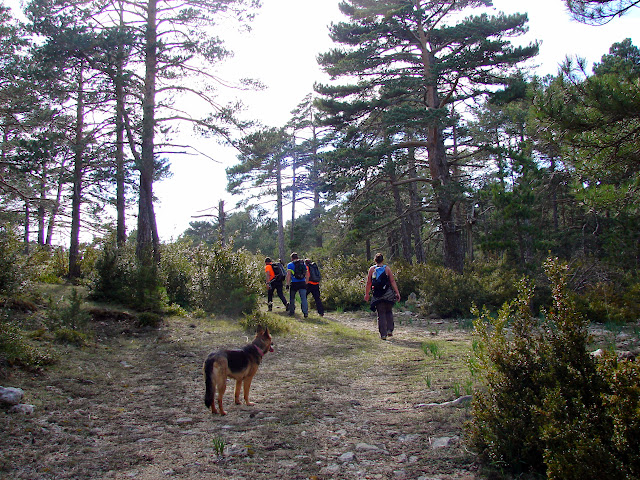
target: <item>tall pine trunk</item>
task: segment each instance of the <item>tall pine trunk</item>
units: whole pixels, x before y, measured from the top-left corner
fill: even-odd
[[[292,195],[291,210],[290,241],[293,246],[294,241],[295,219],[296,196],[297,190],[296,165],[297,167],[297,155],[294,153],[292,161]],[[294,149],[295,147],[295,139],[294,141]]]
[[[124,70],[124,49],[122,43],[119,43],[117,48],[116,63],[115,93],[116,101],[116,149],[115,153],[116,169],[116,209],[117,221],[116,234],[117,244],[120,248],[126,241],[126,223],[125,184],[125,162],[124,158],[125,132],[125,123],[124,119],[125,111],[125,102],[124,79],[123,68]],[[120,14],[120,27],[123,27],[124,22],[121,9]]]
[[[30,204],[28,198],[24,198],[25,205],[25,209],[24,213],[25,215],[24,230],[24,254],[28,256],[30,249],[30,216],[31,218],[30,209]]]
[[[319,178],[320,167],[318,153],[318,142],[316,128],[313,112],[311,112],[311,120],[310,124],[312,129],[312,151],[313,161],[311,175],[312,189],[313,187],[314,205],[313,209],[314,213],[312,218],[315,234],[315,246],[319,248],[323,247],[323,238],[322,233],[320,230],[320,214],[321,216],[320,205]]]
[[[46,208],[45,206],[46,202],[48,170],[47,160],[43,158],[41,174],[39,181],[39,202],[37,211],[38,223],[38,245],[45,246],[45,226]]]
[[[78,83],[76,114],[73,180],[73,191],[72,198],[70,244],[69,253],[69,279],[79,278],[80,274],[79,241],[83,174],[84,167],[83,163],[84,149],[84,82],[83,77],[84,63],[81,59],[79,66],[77,83]]]
[[[277,157],[275,166],[276,174],[276,193],[278,230],[277,231],[278,251],[280,260],[286,258],[285,250],[284,233],[283,199],[282,180],[282,163],[280,157]]]
[[[396,182],[397,180],[394,163],[390,162],[389,174],[391,182],[391,189],[394,202],[395,212],[399,220],[400,218],[400,242],[402,246],[402,255],[405,261],[412,263],[412,254],[411,245],[410,230],[403,206],[400,190]]]
[[[409,182],[409,206],[410,210],[409,221],[412,236],[413,236],[415,254],[417,263],[426,263],[426,258],[424,252],[421,235],[422,219],[419,209],[419,204],[417,186],[417,181]],[[409,178],[413,179],[417,179],[417,172],[415,162],[415,148],[410,148],[408,154],[408,168]]]
[[[57,185],[56,198],[53,204],[50,214],[45,243],[48,247],[52,245],[52,240],[56,221],[60,207],[62,198],[62,192],[64,183],[65,173],[65,168],[66,158],[63,156],[60,166]]]
[[[454,209],[456,201],[454,181],[450,175],[449,166],[446,156],[442,126],[438,120],[434,118],[434,124],[427,129],[427,144],[429,168],[436,201],[436,205],[443,236],[443,248],[444,266],[458,273],[463,273],[464,265],[464,248],[461,229],[457,226]],[[439,95],[433,71],[435,67],[435,58],[428,48],[428,40],[424,29],[420,28],[419,32],[426,87],[426,107],[430,110],[435,111],[443,107]]]
[[[145,73],[143,107],[141,160],[140,169],[140,182],[138,224],[136,255],[141,265],[149,266],[160,261],[159,246],[159,241],[153,204],[153,181],[155,165],[154,150],[155,116],[155,101],[157,58],[157,0],[149,0],[147,6],[147,22],[145,36]]]

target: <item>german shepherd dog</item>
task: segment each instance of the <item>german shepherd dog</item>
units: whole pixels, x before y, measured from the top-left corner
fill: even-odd
[[[204,403],[214,414],[218,413],[215,404],[215,390],[218,389],[218,406],[221,415],[227,415],[223,408],[223,398],[226,388],[226,377],[236,379],[235,394],[235,404],[240,405],[240,389],[244,384],[244,400],[247,406],[254,405],[249,400],[249,392],[252,380],[257,371],[263,357],[266,352],[273,352],[272,339],[268,329],[258,325],[254,341],[241,349],[229,350],[220,350],[210,353],[204,363],[205,393]]]

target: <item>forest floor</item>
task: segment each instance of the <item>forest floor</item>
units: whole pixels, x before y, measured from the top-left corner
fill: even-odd
[[[138,329],[124,321],[103,321],[95,325],[96,343],[87,347],[66,347],[58,362],[35,374],[16,370],[0,381],[3,386],[24,389],[24,402],[36,406],[33,415],[0,413],[0,478],[14,479],[270,479],[474,479],[474,456],[463,446],[463,423],[469,419],[468,407],[439,407],[423,405],[448,401],[463,395],[468,375],[464,360],[471,342],[470,332],[452,323],[421,321],[408,312],[396,315],[397,325],[394,337],[385,342],[379,338],[372,312],[313,314],[304,320],[298,311],[292,334],[274,336],[275,352],[266,354],[250,389],[254,406],[234,405],[231,379],[224,400],[227,416],[212,415],[203,402],[202,363],[209,352],[220,347],[239,348],[251,340],[234,321],[170,317],[160,329]],[[427,357],[420,345],[426,341],[438,346]],[[278,307],[275,314],[285,314]]]
[[[227,416],[213,415],[203,404],[202,364],[210,350],[239,347],[251,340],[235,321],[170,317],[159,329],[139,329],[123,320],[105,320],[95,323],[96,343],[83,348],[66,346],[57,363],[37,373],[13,369],[0,383],[6,387],[18,387],[26,391],[23,402],[36,406],[32,415],[0,413],[0,479],[227,479],[391,479],[450,480],[481,478],[473,453],[466,449],[464,423],[470,419],[468,404],[438,406],[470,392],[470,374],[465,362],[470,352],[472,337],[468,322],[427,320],[409,312],[396,313],[396,333],[387,342],[379,339],[374,316],[371,312],[329,313],[323,318],[313,313],[304,320],[298,311],[292,334],[274,336],[275,352],[266,354],[251,387],[252,406],[234,405],[231,380],[224,399]],[[279,307],[274,314],[285,315]]]

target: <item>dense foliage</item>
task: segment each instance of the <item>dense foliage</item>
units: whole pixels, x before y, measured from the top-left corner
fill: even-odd
[[[568,268],[556,261],[549,261],[545,266],[552,288],[553,302],[542,321],[531,313],[533,285],[525,280],[519,282],[519,298],[505,304],[496,318],[486,311],[474,321],[477,338],[475,353],[470,364],[480,384],[474,394],[472,422],[470,426],[470,441],[487,463],[515,473],[531,472],[543,474],[550,479],[564,480],[600,477],[627,479],[638,477],[640,462],[639,450],[633,449],[640,427],[640,389],[638,385],[640,365],[627,361],[618,362],[611,352],[600,362],[587,351],[588,341],[587,320],[577,312],[567,288]]]

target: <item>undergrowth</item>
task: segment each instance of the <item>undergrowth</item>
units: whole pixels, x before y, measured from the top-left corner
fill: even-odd
[[[470,442],[486,464],[518,475],[525,473],[541,475],[551,480],[581,480],[589,478],[631,479],[640,477],[640,386],[640,364],[624,361],[618,362],[612,355],[599,363],[588,352],[588,321],[578,313],[566,287],[568,268],[557,261],[546,261],[545,270],[551,283],[553,303],[542,319],[532,316],[531,307],[534,286],[526,280],[519,282],[519,297],[503,306],[497,317],[476,310],[474,353],[471,363],[478,385],[474,393],[473,419],[469,426]]]

